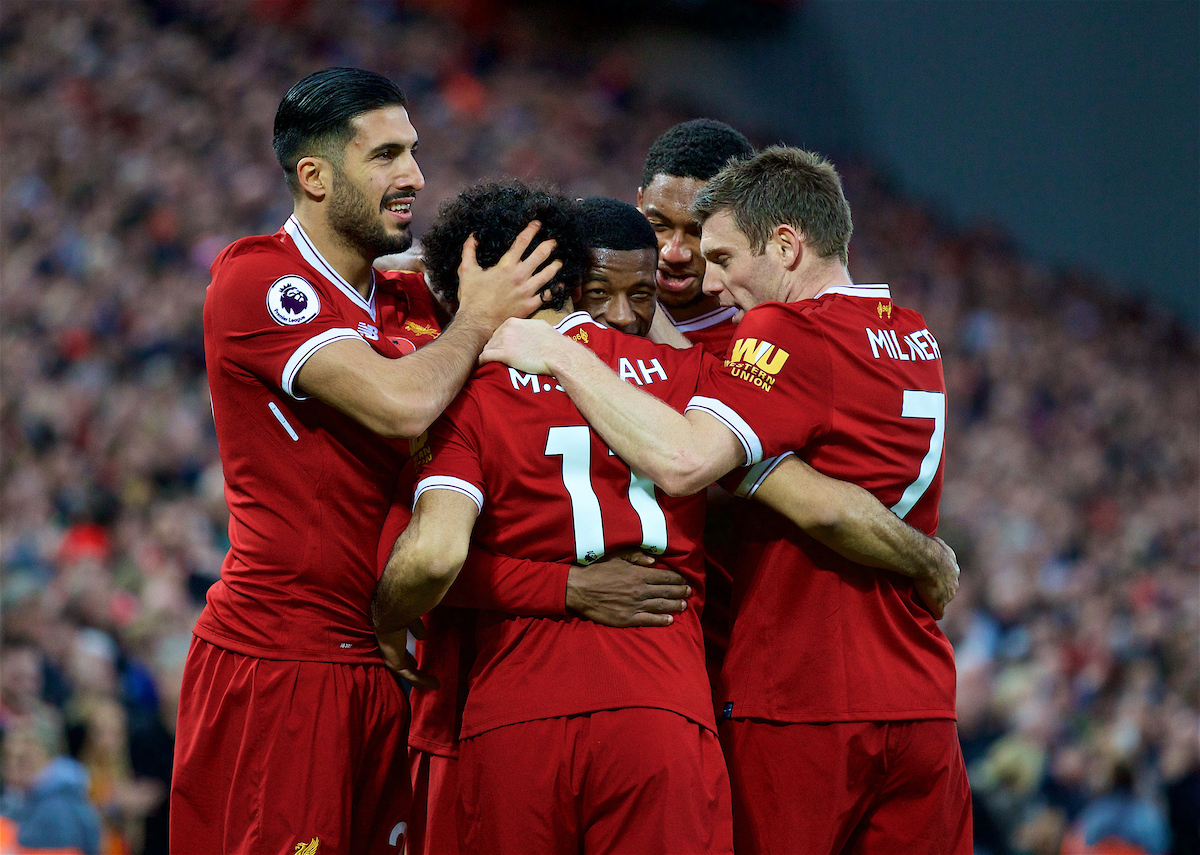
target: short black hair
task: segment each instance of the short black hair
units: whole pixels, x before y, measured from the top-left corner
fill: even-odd
[[[579,204],[581,226],[584,242],[589,249],[632,250],[651,249],[657,252],[657,239],[654,231],[645,217],[636,207],[626,202],[606,196],[592,196],[582,200]]]
[[[296,168],[300,159],[314,155],[326,157],[340,164],[344,148],[354,136],[350,124],[354,117],[373,110],[394,105],[404,107],[408,102],[399,87],[389,79],[377,73],[357,68],[338,67],[325,69],[309,75],[292,86],[279,105],[274,121],[273,148],[293,196],[298,195],[299,187]]]
[[[650,146],[642,174],[641,187],[647,187],[657,175],[662,174],[708,181],[732,159],[742,160],[754,154],[753,146],[743,134],[727,124],[716,120],[701,118],[680,123],[667,130]]]
[[[458,273],[463,245],[472,233],[477,239],[476,260],[483,269],[494,266],[510,247],[513,241],[532,219],[542,224],[525,255],[544,240],[553,238],[557,244],[549,260],[560,259],[562,265],[556,277],[543,293],[543,308],[562,309],[569,294],[580,285],[589,263],[588,250],[582,235],[578,205],[551,186],[512,179],[474,185],[441,206],[434,221],[422,238],[423,253],[427,276],[434,291],[448,301],[458,301]]]

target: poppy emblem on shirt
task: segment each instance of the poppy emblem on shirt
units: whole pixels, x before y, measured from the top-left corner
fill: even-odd
[[[416,351],[416,345],[412,342],[404,338],[393,336],[388,339],[400,350],[402,356],[407,355]]]
[[[275,281],[268,290],[266,302],[269,313],[274,320],[281,325],[293,325],[308,322],[316,318],[320,311],[320,300],[314,287],[302,277],[292,275],[283,277]]]

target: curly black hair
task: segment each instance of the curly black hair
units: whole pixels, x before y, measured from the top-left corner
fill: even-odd
[[[441,206],[434,221],[421,239],[427,276],[434,291],[448,301],[457,302],[459,283],[458,274],[463,244],[472,233],[478,241],[476,260],[483,269],[494,266],[509,249],[513,241],[531,220],[537,219],[542,225],[525,254],[546,239],[554,239],[557,245],[549,258],[562,260],[562,268],[543,292],[543,308],[562,309],[569,294],[580,285],[589,263],[588,250],[581,232],[579,206],[550,185],[531,184],[513,179],[474,185]]]
[[[657,238],[653,229],[639,210],[631,204],[614,198],[602,196],[590,196],[579,202],[583,235],[586,245],[591,249],[607,249],[619,251],[649,249],[657,251]]]
[[[708,181],[732,159],[742,160],[754,155],[753,146],[745,136],[729,125],[715,120],[702,118],[688,121],[675,125],[662,134],[650,147],[642,173],[641,186],[647,188],[656,175],[662,174]]]

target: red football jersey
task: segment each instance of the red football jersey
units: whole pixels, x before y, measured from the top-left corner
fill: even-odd
[[[335,409],[299,394],[293,383],[304,361],[326,343],[361,338],[382,355],[396,359],[437,337],[440,327],[436,308],[420,274],[376,272],[372,293],[365,299],[322,258],[293,216],[276,235],[244,238],[227,247],[214,263],[203,314],[207,370],[230,515],[230,550],[194,632],[204,640],[236,652],[261,658],[339,662],[382,661],[372,631],[369,606],[378,578],[376,549],[400,470],[407,458],[407,444],[387,441]]]
[[[714,724],[699,623],[704,587],[700,543],[704,514],[704,496],[671,498],[634,473],[602,443],[552,377],[526,375],[500,364],[481,367],[429,434],[427,449],[415,452],[418,475],[417,496],[429,489],[454,489],[471,497],[481,508],[472,537],[483,550],[542,561],[588,564],[607,554],[639,549],[657,553],[662,564],[682,574],[695,591],[689,606],[670,627],[610,628],[576,617],[525,617],[481,611],[475,632],[476,653],[463,720],[463,738],[511,723],[630,707],[653,707],[679,713],[711,729]],[[681,410],[694,391],[701,373],[711,371],[711,358],[700,349],[678,350],[610,330],[577,311],[556,327],[591,349],[625,379]]]
[[[790,450],[827,475],[861,485],[917,529],[935,533],[941,489],[946,390],[938,346],[919,313],[893,305],[887,285],[840,287],[799,303],[766,303],[746,313],[723,370],[713,375],[687,408],[701,410],[723,421],[741,439],[750,463]],[[954,718],[955,674],[952,648],[906,578],[844,560],[785,521],[763,510],[747,530],[735,580],[735,619],[722,677],[722,695],[728,715],[788,722],[804,722]]]
[[[738,311],[737,307],[722,307],[704,314],[684,321],[676,321],[668,315],[676,329],[691,342],[700,346],[717,358],[724,359],[728,354],[728,348],[738,327],[735,318]]]
[[[734,520],[745,513],[744,501],[724,495],[710,496],[711,500],[704,539],[706,590],[705,608],[702,619],[709,675],[715,692],[728,643],[731,621],[732,573],[738,548],[739,534]],[[722,307],[685,321],[676,321],[668,315],[676,329],[690,341],[718,359],[725,359],[737,325],[735,318],[739,309],[735,307]]]

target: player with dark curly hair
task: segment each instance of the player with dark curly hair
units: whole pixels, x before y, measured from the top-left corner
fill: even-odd
[[[545,240],[557,241],[547,263],[557,260],[562,265],[555,277],[542,291],[543,308],[561,309],[581,280],[588,266],[587,249],[582,240],[579,213],[576,204],[550,187],[511,180],[474,185],[440,207],[435,221],[422,237],[426,274],[434,292],[449,304],[457,306],[462,248],[468,237],[474,236],[477,243],[474,257],[484,270],[497,263],[511,245],[513,239],[532,220],[540,222],[540,229],[529,245],[526,256]]]
[[[550,377],[517,374],[497,365],[478,370],[415,455],[418,481],[413,519],[398,540],[380,583],[374,615],[381,648],[403,650],[408,623],[438,602],[458,575],[471,541],[489,552],[563,564],[591,565],[608,554],[649,551],[694,590],[692,605],[657,626],[619,628],[601,625],[575,614],[545,618],[481,611],[474,625],[475,657],[463,710],[458,768],[459,840],[462,851],[567,852],[609,851],[727,853],[732,849],[730,794],[715,727],[698,619],[704,587],[699,547],[704,498],[670,499],[637,478],[619,458],[609,455]],[[462,242],[475,234],[480,264],[529,216],[558,241],[551,257],[563,261],[552,290],[536,316],[584,344],[645,389],[681,406],[710,359],[701,349],[677,350],[605,327],[574,307],[569,295],[581,283],[588,259],[577,202],[515,181],[473,187],[445,206],[423,238],[427,275],[435,291],[452,300]],[[539,757],[531,763],[527,752],[536,744]]]

